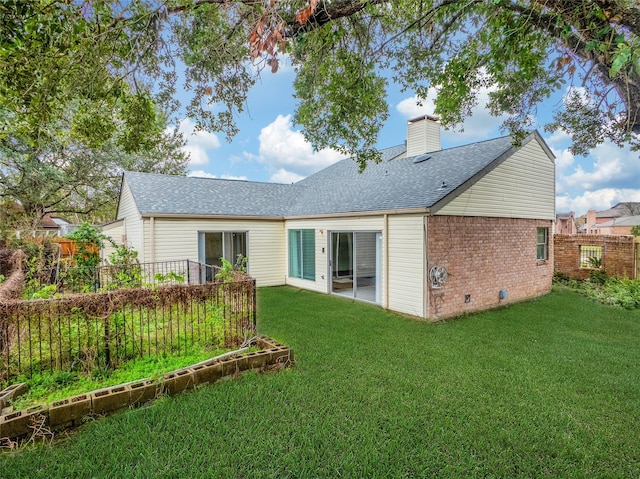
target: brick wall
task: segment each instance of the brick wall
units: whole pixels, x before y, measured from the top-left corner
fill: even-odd
[[[555,271],[576,279],[585,279],[590,277],[591,268],[580,268],[580,246],[598,246],[602,248],[602,268],[610,275],[632,278],[635,278],[635,253],[634,238],[630,236],[583,235],[554,235],[555,258],[554,265]]]
[[[498,218],[435,216],[428,218],[428,271],[434,266],[444,266],[450,275],[440,289],[434,289],[429,281],[428,302],[429,318],[435,320],[499,306],[505,304],[542,295],[550,291],[553,277],[553,257],[552,222],[547,220],[537,220]],[[548,260],[539,262],[536,258],[537,227],[548,227]],[[507,290],[507,299],[499,299],[499,290]]]

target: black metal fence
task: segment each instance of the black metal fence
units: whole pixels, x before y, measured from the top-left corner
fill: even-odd
[[[97,368],[113,368],[130,359],[155,356],[188,354],[196,348],[218,349],[237,345],[255,334],[256,314],[255,281],[247,276],[246,280],[234,282],[163,286],[156,288],[135,288],[41,300],[0,302],[0,385],[21,376],[30,377],[35,373],[78,370],[91,371]]]
[[[176,284],[201,284],[214,282],[220,268],[188,260],[140,263],[134,263],[126,265],[109,265],[92,268],[70,267],[56,273],[57,283],[59,292],[69,293],[92,292],[129,288],[164,286]]]

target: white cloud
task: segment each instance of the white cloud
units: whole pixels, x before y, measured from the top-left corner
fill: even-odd
[[[563,212],[573,211],[580,215],[591,209],[598,211],[605,210],[613,206],[619,202],[628,201],[640,202],[640,190],[628,189],[605,188],[593,191],[587,191],[578,197],[572,198],[568,195],[562,196],[556,198],[556,211]]]
[[[186,144],[182,149],[190,155],[190,166],[200,166],[207,165],[210,160],[208,155],[209,151],[220,147],[220,141],[216,135],[205,131],[196,131],[195,124],[190,118],[184,118],[179,125],[179,131],[185,136]]]
[[[222,176],[221,174],[221,179],[234,180],[247,181],[248,178],[245,176],[237,176],[225,174],[223,174]]]
[[[477,92],[478,103],[472,110],[472,114],[464,120],[462,124],[449,131],[446,130],[442,131],[442,140],[457,144],[464,143],[471,141],[487,139],[494,132],[498,130],[507,116],[493,117],[487,108],[491,88],[482,87]],[[433,115],[435,108],[435,100],[437,96],[437,89],[433,88],[429,88],[426,99],[421,100],[415,95],[399,102],[396,108],[399,112],[409,119],[428,114]]]
[[[560,150],[556,150],[555,148],[551,148],[552,152],[556,158],[555,160],[556,168],[560,170],[566,169],[574,163],[574,156],[568,149]]]
[[[192,177],[206,178],[210,178],[212,179],[217,178],[216,176],[203,170],[197,170],[193,171],[190,171],[187,176]]]
[[[262,129],[259,136],[259,154],[255,156],[245,152],[245,157],[253,158],[262,163],[267,164],[270,170],[274,171],[272,177],[289,184],[294,177],[296,181],[320,170],[344,158],[339,152],[327,149],[314,152],[310,143],[305,140],[301,132],[293,130],[290,115],[285,116],[279,115],[274,121]]]
[[[628,148],[622,149],[611,143],[607,142],[593,149],[588,159],[592,162],[592,167],[589,171],[581,164],[577,165],[573,172],[565,176],[560,177],[560,181],[569,188],[578,188],[589,191],[605,188],[640,188],[640,162],[637,152],[633,152]],[[564,155],[564,151],[560,153]]]
[[[213,179],[219,178],[217,176],[207,172],[203,170],[196,170],[188,173],[188,176],[191,177],[208,178]],[[237,180],[247,181],[247,176],[236,176],[224,174],[219,177],[220,179]]]
[[[304,177],[295,173],[286,170],[282,168],[270,176],[270,182],[287,184],[294,183],[303,179]]]

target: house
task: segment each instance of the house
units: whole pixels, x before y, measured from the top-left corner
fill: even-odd
[[[575,215],[576,214],[572,211],[568,213],[556,214],[554,234],[566,235],[577,234],[578,230]]]
[[[222,256],[232,261],[239,254],[248,256],[248,271],[260,286],[287,285],[374,303],[391,310],[431,320],[449,317],[541,295],[550,291],[553,272],[551,232],[555,215],[555,159],[540,135],[534,131],[516,148],[508,136],[448,149],[440,149],[440,125],[430,116],[409,121],[407,144],[382,150],[382,162],[368,165],[361,174],[353,160],[343,160],[292,185],[125,172],[123,177],[116,219],[104,231],[138,250],[140,261],[151,262],[188,258],[215,265]]]
[[[630,235],[632,226],[640,225],[640,202],[621,202],[606,210],[597,212],[594,210],[588,210],[586,217],[586,223],[585,232],[589,234],[614,235]]]

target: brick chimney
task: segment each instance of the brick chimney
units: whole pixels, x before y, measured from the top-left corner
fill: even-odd
[[[407,132],[407,157],[414,156],[429,152],[441,150],[440,135],[440,125],[436,118],[428,115],[425,115],[408,121]]]
[[[594,210],[588,210],[586,216],[586,228],[585,233],[588,234],[592,234],[592,229],[593,227],[596,223],[596,211]]]

